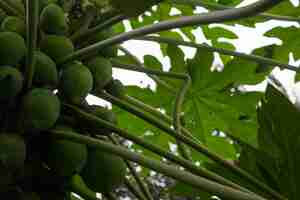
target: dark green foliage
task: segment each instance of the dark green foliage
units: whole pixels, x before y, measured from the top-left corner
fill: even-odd
[[[15,68],[8,66],[3,66],[1,67],[0,68],[0,99],[1,101],[5,101],[10,100],[15,97],[19,94],[23,86],[23,77],[21,73]]]
[[[99,56],[94,58],[87,63],[87,66],[90,70],[93,75],[94,81],[94,90],[102,90],[112,79],[112,65],[110,61],[107,59]]]
[[[55,4],[48,4],[43,10],[40,17],[40,25],[43,31],[48,34],[64,35],[67,31],[68,27],[64,14],[64,12],[62,8]]]
[[[112,4],[122,12],[129,17],[135,17],[141,14],[149,8],[154,5],[162,1],[163,0],[126,0],[128,1],[120,0],[111,0]]]
[[[58,118],[60,113],[60,102],[57,96],[54,95],[52,91],[47,89],[35,88],[26,94],[23,100],[23,105],[22,113],[23,111],[24,124],[27,129],[34,130],[45,130],[50,128],[54,125]]]
[[[121,158],[111,154],[102,151],[98,149],[89,149],[88,154],[88,159],[86,164],[81,174],[84,181],[88,187],[92,190],[96,192],[106,193],[110,192],[114,189],[122,184],[124,180],[126,171],[126,167],[124,162]]]
[[[120,81],[116,79],[115,79],[111,81],[106,85],[106,87],[105,88],[107,92],[114,96],[118,98],[123,98],[125,95],[125,90],[124,86],[121,81]]]
[[[61,75],[59,87],[59,91],[61,96],[66,100],[70,102],[76,103],[78,104],[83,101],[88,94],[92,89],[93,85],[93,77],[89,69],[85,66],[79,63],[73,63],[64,67],[64,68]]]
[[[25,23],[22,18],[11,16],[7,16],[3,21],[1,24],[1,30],[4,31],[15,32],[23,36],[27,35],[26,34],[26,27]]]
[[[49,35],[44,37],[40,44],[41,51],[45,53],[50,57],[56,62],[68,55],[74,52],[74,47],[72,41],[68,38],[63,36]]]
[[[50,139],[47,150],[46,161],[47,164],[50,168],[52,170],[57,174],[60,176],[67,177],[80,172],[84,166],[86,162],[87,156],[87,149],[86,145],[76,143],[66,140]],[[60,130],[69,130],[68,129],[61,129],[57,129]]]
[[[23,167],[25,159],[26,153],[26,146],[23,138],[20,136],[16,134],[12,133],[1,133],[0,136],[0,165],[9,170],[15,170],[20,168]]]
[[[7,16],[4,10],[0,8],[0,23],[4,22],[3,21]]]
[[[19,35],[17,33],[9,32],[1,32],[0,35],[0,65],[9,65],[13,66],[20,62],[21,60],[25,55],[26,51],[26,47],[24,39]]]
[[[54,88],[58,83],[58,74],[56,66],[56,63],[48,56],[42,52],[38,51],[34,53],[36,54],[35,55],[36,61],[34,75],[33,80],[33,84],[38,87],[47,87]]]

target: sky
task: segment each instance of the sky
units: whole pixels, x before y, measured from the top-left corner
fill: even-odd
[[[281,26],[286,27],[291,26],[295,26],[299,27],[299,24],[290,22],[282,22],[274,20],[271,20],[267,22],[257,24],[255,28],[251,28],[239,25],[231,26],[227,26],[219,24],[211,24],[210,27],[218,27],[218,26],[229,29],[237,34],[239,38],[234,40],[230,39],[220,38],[220,41],[232,43],[236,47],[236,51],[246,53],[250,53],[253,49],[272,44],[280,45],[281,41],[276,38],[268,38],[262,35],[269,30],[277,26]],[[168,57],[164,57],[161,52],[158,44],[154,42],[131,40],[122,44],[123,48],[124,47],[136,56],[139,60],[143,61],[143,57],[146,55],[153,55],[159,59],[163,65],[163,68],[166,72],[170,67],[170,61]],[[126,85],[138,85],[142,87],[149,87],[154,90],[155,90],[156,83],[146,75],[142,73],[118,69],[114,69],[113,77],[122,81]],[[294,77],[295,73],[288,70],[280,70],[279,68],[275,68],[272,73],[286,88],[286,90],[292,101],[297,100],[300,108],[300,83],[294,83]],[[209,44],[211,43],[207,40],[199,27],[193,33],[196,37],[197,44],[205,42]],[[187,47],[181,47],[185,54],[185,58],[192,58],[196,51],[196,49]],[[245,86],[249,90],[264,90],[267,83],[265,80],[264,82],[256,86]],[[102,104],[106,102],[90,96],[87,100],[93,104]],[[294,61],[292,53],[290,56],[290,63],[296,66],[300,65],[300,61]],[[243,6],[255,2],[255,0],[245,0],[238,6]],[[124,21],[127,32],[132,29],[128,21]],[[196,9],[196,13],[208,12],[206,10],[200,7]],[[291,0],[292,3],[297,6],[299,4],[299,0]],[[178,14],[180,11],[172,9],[170,14]],[[173,30],[180,33],[186,41],[190,41],[178,30]],[[220,62],[217,58],[216,63]]]

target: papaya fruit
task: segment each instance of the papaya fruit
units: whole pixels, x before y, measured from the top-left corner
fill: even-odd
[[[0,65],[8,65],[13,66],[20,62],[25,55],[26,53],[26,45],[24,40],[19,34],[12,32],[0,32]]]
[[[62,8],[55,4],[48,4],[42,11],[40,17],[40,24],[41,28],[45,33],[49,34],[62,35],[66,34],[68,27],[68,25],[65,17],[64,12]]]
[[[40,12],[43,11],[44,8],[50,4],[54,3],[54,4],[58,2],[58,0],[40,0],[39,3],[39,10]],[[27,0],[23,0],[25,1]]]
[[[50,139],[49,143],[47,148],[46,163],[50,169],[60,176],[65,177],[69,177],[72,175],[81,171],[85,164],[87,159],[87,149],[86,145],[77,143],[67,140]]]
[[[98,91],[103,89],[112,79],[112,66],[111,62],[107,59],[103,57],[99,57],[99,56],[94,58],[87,63],[87,66],[90,70],[93,75],[94,85],[94,90]]]
[[[123,183],[126,173],[126,166],[123,160],[119,157],[109,153],[103,152],[102,150],[94,148],[88,148],[88,158],[86,164],[81,173],[82,179],[90,189],[96,192],[100,192],[104,194],[112,191]]]
[[[4,66],[0,67],[0,101],[8,101],[12,99],[17,96],[20,92],[23,86],[23,77],[21,73],[15,68],[8,66]]]
[[[117,124],[117,118],[114,112],[111,110],[102,106],[92,105],[93,106],[89,106],[88,112],[101,119],[113,124]],[[79,127],[83,132],[87,132],[86,131],[90,134],[104,135],[108,135],[112,133],[112,131],[102,126],[97,123],[89,122],[91,121],[80,120],[79,125],[81,127]]]
[[[124,84],[123,86],[122,82],[117,79],[115,79],[111,81],[105,86],[105,89],[107,92],[113,96],[117,97],[118,98],[123,98],[125,95],[126,94]]]
[[[37,87],[41,87],[54,88],[57,86],[58,82],[58,74],[56,66],[56,63],[48,56],[42,52],[40,51],[36,51],[34,57],[35,55],[35,62],[36,60],[34,73],[33,80],[33,84]]]
[[[112,6],[118,9],[124,14],[129,17],[135,17],[141,14],[154,5],[157,4],[163,0],[126,0],[128,1],[120,0],[111,0]]]
[[[84,100],[93,87],[93,77],[90,71],[85,65],[75,62],[73,63],[68,65],[64,67],[61,74],[59,86],[59,92],[62,98],[72,103],[79,104]]]
[[[18,17],[12,16],[7,16],[3,21],[1,24],[1,30],[4,31],[14,32],[20,34],[18,35],[26,36],[26,26],[24,20]]]
[[[54,125],[58,118],[60,114],[60,102],[58,98],[51,90],[39,88],[34,88],[25,95],[23,99],[22,108],[23,119],[25,128],[31,130],[35,131],[40,131],[45,130],[50,128]]]
[[[22,168],[24,164],[26,155],[26,145],[24,140],[23,137],[13,133],[1,133],[0,136],[0,165],[10,170],[16,170]]]
[[[110,28],[108,29],[97,33],[90,39],[89,44],[91,44],[99,42],[109,38],[110,36],[111,38],[114,34],[114,32],[112,28]],[[99,50],[98,53],[100,55],[107,58],[117,57],[118,53],[118,48],[115,46],[110,46]]]
[[[74,52],[74,47],[72,42],[69,38],[62,36],[52,35],[48,35],[43,38],[40,44],[40,47],[41,51],[45,53],[57,63],[59,60],[70,54]]]

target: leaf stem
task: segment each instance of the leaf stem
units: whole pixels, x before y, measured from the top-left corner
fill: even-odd
[[[169,152],[154,144],[148,142],[138,137],[133,134],[128,133],[127,131],[117,127],[110,123],[92,115],[81,110],[75,107],[70,105],[65,105],[73,111],[74,116],[79,116],[79,119],[82,119],[97,123],[102,126],[109,129],[120,136],[137,144],[175,163],[183,167],[187,170],[194,174],[216,181],[222,184],[227,185],[240,190],[250,192],[250,191],[226,179],[219,175],[209,171],[202,167],[198,167],[192,162],[177,156]]]
[[[127,149],[123,147],[118,146],[89,137],[71,132],[62,131],[58,131],[52,130],[52,135],[59,139],[66,139],[91,146],[95,148],[98,148],[106,152],[111,153],[131,161],[135,162],[153,170],[190,185],[196,188],[202,189],[210,193],[212,193],[221,197],[228,198],[234,200],[267,200],[262,197],[255,195],[243,192],[214,182],[201,177],[196,176],[188,172],[180,170],[173,166],[168,165],[163,163],[146,157],[138,154]]]
[[[199,15],[179,17],[178,19],[173,19],[164,21],[154,24],[146,26],[124,33],[117,35],[84,48],[77,51],[59,60],[58,64],[63,64],[67,62],[75,59],[79,59],[101,49],[109,46],[116,45],[131,39],[143,36],[148,34],[155,33],[176,28],[180,28],[184,27],[198,25],[196,26],[235,20],[248,17],[253,16],[270,8],[278,4],[284,0],[260,0],[260,1],[244,7],[211,12],[212,13],[203,14]]]
[[[169,0],[166,2],[171,3],[187,5],[196,6],[200,6],[210,10],[221,10],[232,9],[233,7],[223,5],[216,3],[204,1],[196,0]],[[261,13],[256,16],[258,16],[267,19],[279,20],[284,21],[293,21],[300,22],[300,18],[298,17],[284,16],[267,13]]]
[[[282,63],[273,59],[267,58],[260,56],[251,54],[247,54],[229,50],[221,48],[212,47],[206,44],[197,44],[192,42],[182,41],[175,39],[167,37],[149,36],[145,36],[137,39],[135,40],[143,40],[152,41],[169,44],[187,46],[201,49],[205,49],[208,51],[213,52],[217,52],[221,54],[239,57],[259,63],[272,66],[276,66],[298,72],[300,69],[296,66],[291,65]]]
[[[29,89],[31,88],[33,76],[34,76],[35,60],[35,56],[34,56],[37,44],[38,30],[39,10],[39,0],[27,0],[26,5],[26,13],[27,37],[27,48],[28,48],[27,52],[27,56],[26,65],[27,65],[26,70],[26,88]]]
[[[257,187],[273,196],[276,199],[285,199],[285,198],[268,186],[262,182],[257,179],[246,171],[240,168],[224,159],[220,156],[212,152],[206,147],[202,144],[199,144],[189,137],[185,135],[179,134],[168,126],[167,124],[161,122],[161,120],[153,117],[145,113],[125,102],[106,93],[103,93],[98,96],[131,113],[148,122],[164,131],[169,135],[183,142],[191,147],[197,151],[200,152],[217,163],[239,175],[247,180]]]

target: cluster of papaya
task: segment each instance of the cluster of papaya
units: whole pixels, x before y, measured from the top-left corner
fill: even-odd
[[[31,87],[26,87],[26,80],[27,40],[25,18],[18,16],[11,16],[0,9],[0,95],[0,196],[4,199],[48,200],[47,199],[63,200],[68,198],[71,192],[89,194],[94,195],[96,191],[104,194],[110,192],[122,184],[126,173],[126,166],[121,158],[86,145],[54,137],[51,130],[70,132],[92,136],[101,135],[104,141],[113,132],[97,124],[90,123],[78,118],[67,109],[65,105],[73,105],[101,119],[113,124],[117,123],[116,116],[110,109],[99,106],[92,106],[87,103],[86,98],[91,93],[104,91],[120,98],[124,95],[124,89],[122,83],[112,77],[112,65],[109,58],[117,56],[117,50],[114,46],[107,48],[84,60],[73,61],[62,65],[58,62],[63,58],[73,53],[77,48],[70,38],[70,22],[64,9],[54,0],[40,0],[38,45],[33,57],[35,61]],[[98,33],[86,42],[91,43],[106,39],[112,35],[112,28]],[[26,1],[14,0],[20,8],[25,8]]]

